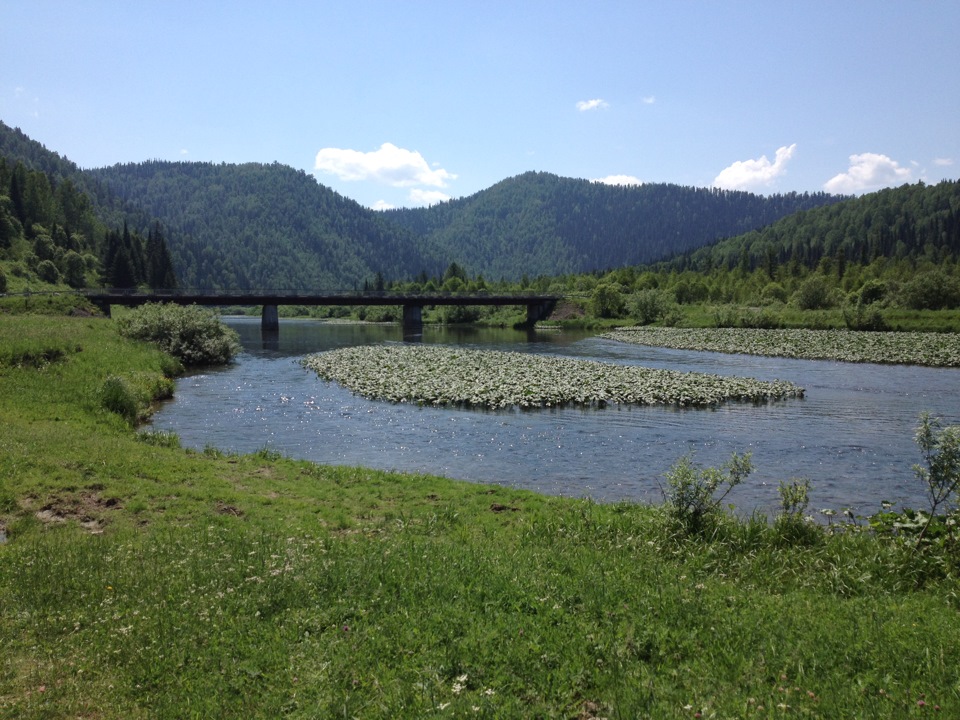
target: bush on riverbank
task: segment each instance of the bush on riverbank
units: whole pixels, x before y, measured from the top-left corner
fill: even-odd
[[[116,321],[120,333],[125,337],[156,343],[161,349],[177,358],[186,366],[218,365],[228,363],[240,349],[239,337],[235,331],[225,326],[213,312],[194,305],[184,306],[174,304],[148,303],[131,311]]]

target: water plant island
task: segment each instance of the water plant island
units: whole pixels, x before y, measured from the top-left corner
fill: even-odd
[[[533,408],[571,405],[596,406],[615,404],[710,406],[730,401],[762,402],[803,397],[804,389],[785,381],[769,381],[621,365],[516,352],[489,351],[437,346],[381,345],[349,347],[308,356],[301,362],[325,380],[338,382],[352,391],[367,398],[441,406],[463,406],[499,409],[510,407]]]

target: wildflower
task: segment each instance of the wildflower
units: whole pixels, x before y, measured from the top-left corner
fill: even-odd
[[[442,703],[437,706],[438,711],[439,710],[443,710],[448,707],[451,703],[447,702],[448,703]]]
[[[495,691],[490,688],[488,688],[484,690],[484,694],[488,696],[491,696],[495,695]]]

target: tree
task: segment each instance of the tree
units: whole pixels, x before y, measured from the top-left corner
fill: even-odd
[[[85,272],[86,268],[84,259],[80,254],[72,250],[64,254],[61,263],[63,270],[63,278],[66,283],[74,288],[80,288],[85,287],[86,283]]]
[[[812,275],[803,282],[794,295],[794,300],[799,308],[805,310],[810,310],[830,307],[833,303],[832,301],[830,288],[822,275]]]
[[[39,278],[44,282],[52,284],[56,284],[60,282],[61,278],[60,273],[56,265],[50,260],[42,260],[37,266],[36,271]]]
[[[145,250],[146,282],[152,289],[170,289],[175,288],[177,284],[170,254],[159,223],[155,223],[154,227],[149,232]]]
[[[617,318],[623,316],[625,309],[625,303],[622,295],[618,287],[610,283],[600,283],[594,290],[590,300],[590,310],[593,315],[600,318]]]

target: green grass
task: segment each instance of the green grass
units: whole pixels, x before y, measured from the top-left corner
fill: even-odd
[[[125,420],[102,406],[99,392],[108,377],[162,372],[164,356],[149,346],[122,340],[109,320],[0,315],[0,343],[4,348],[54,345],[70,350],[56,362],[0,366],[0,523],[8,539],[0,548],[0,718],[332,717],[663,718],[712,717],[920,717],[939,705],[942,717],[960,716],[960,556],[855,532],[786,534],[764,521],[723,519],[705,536],[683,534],[662,509],[632,504],[603,505],[427,476],[312,465],[264,451],[244,456],[184,450],[171,435],[142,438]]]

